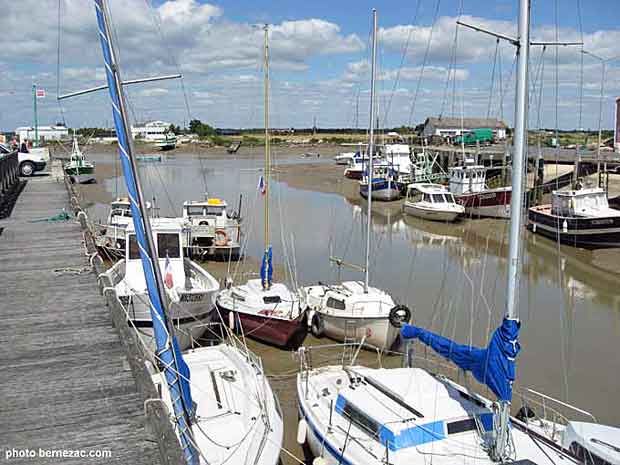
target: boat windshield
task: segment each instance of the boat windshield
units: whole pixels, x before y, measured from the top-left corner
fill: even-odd
[[[444,194],[445,197],[447,202],[451,203],[455,203],[455,200],[453,194],[449,193]]]
[[[186,207],[187,215],[190,216],[194,216],[203,215],[203,207],[199,206],[188,206]]]
[[[224,210],[225,207],[221,206],[207,206],[206,209],[206,213],[207,215],[211,215],[220,216]]]
[[[157,233],[157,238],[158,258],[164,258],[168,257],[171,258],[180,258],[180,246],[179,235],[175,233]]]
[[[445,201],[443,194],[431,194],[433,201],[433,203],[444,203]]]

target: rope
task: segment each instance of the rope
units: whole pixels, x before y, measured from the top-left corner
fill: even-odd
[[[69,221],[72,217],[67,213],[65,209],[64,208],[61,212],[53,216],[45,218],[40,218],[27,221],[30,223],[51,222],[60,222]]]

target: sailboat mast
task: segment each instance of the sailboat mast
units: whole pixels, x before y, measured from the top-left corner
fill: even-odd
[[[512,189],[510,223],[506,309],[506,319],[518,320],[517,306],[519,287],[519,277],[521,270],[521,235],[523,208],[524,161],[527,155],[527,113],[528,91],[528,67],[530,42],[529,38],[530,26],[530,0],[520,0],[518,34],[518,56],[515,111],[514,153],[512,163]],[[509,432],[510,400],[501,400],[499,411],[499,426],[492,455],[496,461],[505,461],[509,454]]]
[[[524,164],[527,154],[527,119],[529,41],[530,23],[530,0],[521,0],[519,18],[518,60],[516,90],[515,126],[514,139],[514,154],[512,164],[512,189],[509,246],[506,309],[507,317],[514,319],[518,318],[517,306],[521,260],[521,243],[520,239],[523,215],[522,208]]]
[[[373,11],[372,59],[371,66],[370,112],[369,144],[368,147],[368,175],[367,218],[366,256],[365,259],[365,271],[364,292],[368,294],[369,280],[369,272],[371,241],[371,228],[372,188],[374,168],[373,164],[374,158],[374,125],[375,103],[376,58],[377,42],[377,12],[374,8]]]
[[[147,211],[135,158],[127,109],[118,62],[110,26],[110,16],[106,0],[94,0],[100,39],[106,71],[107,82],[112,104],[114,121],[118,140],[119,152],[129,195],[133,219],[147,286],[157,347],[157,354],[165,368],[165,374],[173,402],[173,406],[184,455],[189,464],[196,463],[196,457],[192,443],[190,405],[185,405],[179,373],[179,362],[175,353],[174,329],[166,311],[167,298],[160,270],[150,222]],[[166,329],[165,338],[162,333],[158,328]]]
[[[264,113],[265,135],[264,185],[264,249],[266,253],[269,249],[270,241],[269,234],[270,230],[269,223],[269,192],[270,170],[271,172],[269,125],[269,54],[268,35],[269,27],[266,23],[264,26]]]

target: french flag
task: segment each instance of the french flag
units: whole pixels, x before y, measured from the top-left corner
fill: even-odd
[[[166,256],[164,275],[164,282],[165,286],[169,289],[172,289],[174,285],[173,278],[173,273],[171,264],[170,260],[168,256]]]
[[[266,186],[265,181],[263,176],[261,175],[259,179],[258,185],[258,189],[262,196],[266,194]]]

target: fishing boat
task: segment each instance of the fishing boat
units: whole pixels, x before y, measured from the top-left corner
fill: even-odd
[[[107,223],[103,225],[97,240],[98,246],[106,250],[106,253],[110,253],[116,257],[120,257],[124,256],[125,250],[125,236],[127,226],[132,223],[132,211],[130,201],[128,197],[119,197],[110,203],[110,211],[107,219]],[[145,208],[149,217],[152,217],[152,207],[150,202],[146,202]]]
[[[588,413],[542,394],[538,414],[528,399],[519,392],[525,402],[515,417],[511,413],[517,356],[520,350],[519,335],[521,324],[517,314],[517,298],[521,261],[521,225],[523,210],[524,163],[526,158],[529,42],[529,0],[520,0],[519,39],[509,39],[519,45],[515,129],[515,152],[512,177],[513,192],[511,212],[506,309],[505,316],[490,338],[487,347],[481,348],[461,344],[417,326],[405,324],[400,332],[405,341],[404,368],[367,368],[355,364],[356,355],[340,365],[315,368],[309,355],[313,348],[300,348],[301,370],[296,379],[300,418],[297,438],[299,443],[306,443],[317,458],[315,463],[364,464],[424,465],[433,462],[439,464],[496,464],[545,465],[595,463],[610,465],[620,463],[620,429],[583,422],[561,422],[564,417],[557,415],[556,406],[566,407],[575,416]],[[419,341],[457,369],[461,380],[463,372],[469,373],[498,399],[492,401],[434,371],[412,366],[418,356],[413,350],[413,341]]]
[[[368,160],[364,158],[365,159],[353,159],[349,160],[347,167],[344,171],[344,176],[349,179],[356,180],[362,180],[364,177],[367,170]],[[386,169],[389,165],[383,160],[377,157],[374,167],[377,169],[385,167]]]
[[[407,214],[428,220],[448,222],[456,221],[457,217],[465,212],[465,208],[456,202],[453,196],[444,185],[432,184],[410,184],[407,189],[406,199],[403,204],[403,212]]]
[[[72,150],[69,162],[64,165],[64,171],[71,181],[73,183],[86,184],[96,182],[95,174],[95,165],[86,159],[79,147],[77,138],[74,134],[72,145]]]
[[[313,334],[318,337],[326,336],[339,341],[354,342],[364,341],[365,347],[382,350],[390,350],[397,340],[400,324],[405,321],[409,321],[411,314],[409,309],[403,305],[397,305],[389,294],[382,290],[369,285],[371,233],[372,229],[372,207],[374,183],[368,184],[366,240],[366,258],[364,267],[344,263],[341,259],[329,258],[340,266],[344,265],[365,272],[364,282],[346,281],[338,285],[320,284],[303,288],[302,293],[304,303],[308,310],[308,323]],[[370,124],[368,152],[369,156],[367,167],[370,179],[374,179],[374,156],[375,148],[374,131],[376,60],[376,22],[373,37],[373,54],[371,78],[370,113]]]
[[[572,246],[592,249],[614,247],[620,247],[620,211],[609,207],[607,195],[603,189],[597,187],[563,191],[552,191],[552,204],[541,205],[530,208],[528,212],[528,227],[534,232]]]
[[[297,292],[289,289],[285,283],[273,283],[272,248],[269,237],[270,233],[269,201],[270,193],[271,159],[269,128],[269,59],[268,30],[266,26],[265,30],[264,55],[265,85],[264,89],[265,103],[265,160],[264,175],[260,179],[258,185],[264,201],[264,251],[260,271],[261,279],[251,279],[245,284],[228,286],[217,295],[215,303],[223,321],[228,321],[245,335],[281,347],[288,346],[305,328],[304,322],[305,315]]]
[[[177,145],[177,138],[174,133],[166,132],[164,139],[161,140],[155,143],[155,146],[159,148],[163,151],[166,151],[175,149]]]
[[[389,164],[385,166],[374,167],[372,179],[372,188],[369,188],[370,180],[370,176],[365,174],[359,184],[359,191],[361,196],[367,199],[371,194],[374,200],[387,201],[391,201],[400,199],[402,195],[402,184],[399,180],[398,172],[394,169],[393,165]]]
[[[494,188],[489,188],[486,183],[486,167],[479,165],[475,165],[472,160],[467,160],[464,166],[453,167],[449,169],[449,189],[454,195],[458,203],[464,206],[467,214],[471,216],[480,217],[509,218],[512,188],[510,186]]]
[[[240,247],[240,226],[239,213],[229,214],[228,205],[224,200],[206,195],[204,200],[184,202],[182,210],[182,218],[186,226],[187,234],[184,240],[188,253],[192,256],[218,255],[224,258],[238,258]]]
[[[219,282],[198,264],[186,258],[182,248],[183,228],[179,221],[173,218],[152,218],[150,221],[160,270],[164,276],[165,291],[169,302],[168,314],[175,327],[181,350],[191,347],[192,341],[198,339],[205,332],[206,324],[212,313],[213,308],[211,304],[213,298],[219,289]],[[114,287],[121,303],[127,311],[130,319],[130,324],[146,337],[144,341],[152,341],[152,322],[147,291],[133,220],[125,228],[125,258],[119,261],[106,272]]]
[[[264,373],[260,359],[239,344],[220,345],[193,350],[182,354],[175,324],[175,293],[180,305],[187,303],[196,295],[200,297],[200,308],[207,309],[202,297],[214,289],[203,286],[206,282],[216,285],[189,262],[182,259],[181,230],[165,220],[155,220],[153,230],[147,217],[138,168],[133,151],[122,80],[116,56],[106,0],[94,0],[101,44],[123,171],[131,203],[134,230],[128,233],[126,267],[130,268],[142,263],[142,274],[127,268],[125,275],[131,274],[132,285],[147,289],[144,296],[150,317],[158,362],[147,362],[150,369],[157,373],[153,376],[160,398],[170,409],[169,419],[178,438],[180,451],[187,464],[238,465],[250,463],[258,465],[277,465],[283,438],[283,423],[279,405]],[[176,456],[174,451],[161,450],[162,457]],[[181,272],[185,273],[185,282],[175,283]],[[195,286],[201,290],[194,295],[191,289]],[[165,261],[163,273],[161,267],[162,255]]]

